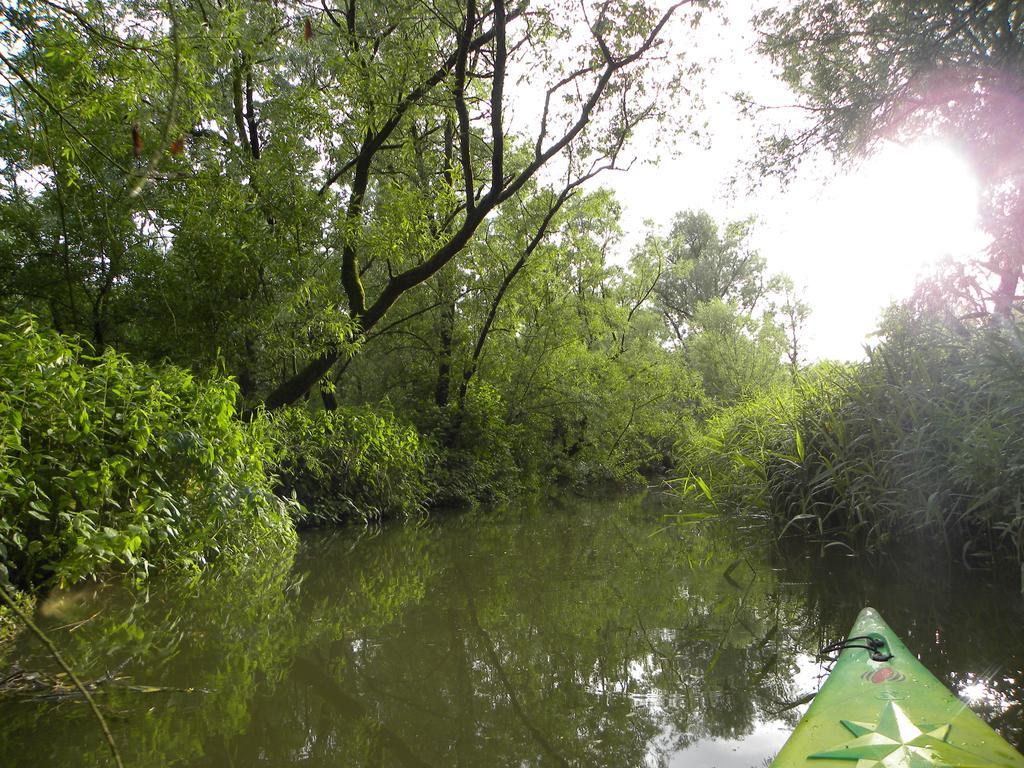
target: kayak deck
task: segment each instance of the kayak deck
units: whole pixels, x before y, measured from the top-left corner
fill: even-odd
[[[873,608],[865,608],[859,615],[841,653],[824,685],[770,768],[929,768],[936,766],[951,768],[1024,768],[1024,758],[940,682],[908,650]]]

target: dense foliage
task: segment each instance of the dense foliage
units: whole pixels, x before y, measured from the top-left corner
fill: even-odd
[[[202,369],[220,360],[249,403],[265,402],[271,408],[303,400],[344,368],[359,335],[386,331],[409,312],[420,311],[455,272],[471,271],[469,248],[496,215],[522,220],[513,249],[543,236],[551,217],[588,180],[623,163],[641,124],[665,134],[685,129],[685,121],[662,119],[697,75],[688,63],[667,51],[676,23],[697,21],[705,2],[679,3],[660,10],[653,3],[618,0],[593,4],[585,25],[575,4],[549,0],[529,6],[495,1],[353,1],[343,10],[299,0],[218,3],[140,0],[77,4],[21,0],[0,15],[4,57],[0,66],[0,222],[0,310],[28,309],[61,330],[146,358]],[[537,121],[512,120],[513,82],[528,74],[532,90],[546,94]],[[552,189],[537,189],[543,174]]]
[[[498,2],[352,3],[342,12],[301,2],[242,1],[228,7],[129,0],[76,7],[24,0],[1,17],[4,127],[0,133],[0,311],[33,312],[59,331],[155,364],[169,361],[200,374],[217,367],[236,381],[247,414],[291,404],[306,411],[280,416],[282,451],[302,450],[280,460],[285,486],[310,500],[341,495],[365,516],[420,507],[433,484],[435,502],[494,499],[552,480],[583,486],[599,480],[631,481],[672,464],[672,446],[705,397],[743,389],[744,360],[720,361],[708,344],[693,343],[693,366],[673,348],[650,297],[664,272],[654,252],[628,270],[609,266],[621,236],[617,201],[591,183],[600,173],[624,165],[641,125],[662,136],[686,129],[686,122],[664,117],[699,75],[694,66],[667,51],[679,21],[697,24],[705,2],[677,4],[662,11],[645,2],[599,3],[584,26],[575,6],[551,0],[527,8]],[[738,258],[750,267],[721,286],[711,279],[720,258],[733,259],[750,226],[729,224],[724,247],[689,251],[684,259],[706,283],[700,301],[725,300],[729,339],[751,353],[751,291],[764,265],[744,247]],[[431,478],[421,477],[419,448],[401,449],[380,479],[333,459],[357,445],[413,444],[397,432],[377,444],[376,420],[386,413],[418,430]],[[539,120],[514,125],[510,83],[525,73],[546,93]],[[716,241],[715,224],[706,213],[691,216]],[[399,465],[410,472],[407,489],[398,489]],[[380,489],[359,492],[354,477]],[[378,414],[351,424],[351,413]]]
[[[682,474],[669,483],[679,495],[704,501],[715,510],[726,511],[732,509],[760,512],[766,508],[766,468],[768,463],[793,434],[793,425],[799,399],[797,392],[789,387],[780,386],[712,411],[698,429],[677,446]]]
[[[975,328],[948,317],[913,314],[904,307],[891,313],[884,326],[885,337],[865,365],[804,404],[795,426],[803,441],[795,460],[777,460],[768,465],[769,493],[777,510],[791,519],[812,523],[819,529],[841,529],[855,539],[878,545],[892,536],[924,535],[944,544],[952,556],[991,556],[1001,551],[1024,556],[1024,431],[1024,382],[1020,375],[1024,361],[1024,327],[999,324]]]
[[[997,455],[1014,455],[1016,435],[995,425],[1016,415],[1008,374],[993,361],[1009,355],[1020,269],[1013,164],[996,169],[980,146],[1009,146],[990,123],[1009,108],[983,66],[1017,64],[1021,14],[988,7],[953,25],[962,2],[915,10],[889,2],[805,0],[760,16],[761,45],[809,110],[810,128],[767,144],[771,168],[787,168],[818,146],[842,156],[871,147],[886,130],[905,137],[938,125],[967,146],[987,191],[986,222],[994,241],[987,261],[940,280],[929,311],[889,320],[886,339],[864,367],[801,372],[801,340],[809,311],[787,276],[772,274],[751,244],[754,220],[722,221],[696,209],[653,224],[625,261],[618,201],[593,179],[626,164],[641,125],[654,136],[688,128],[667,111],[695,89],[699,70],[669,51],[711,3],[584,2],[584,25],[574,3],[349,1],[343,10],[294,0],[221,4],[126,0],[76,5],[20,0],[0,15],[0,313],[41,317],[37,325],[7,326],[3,500],[16,511],[0,522],[7,571],[22,585],[74,580],[109,566],[142,572],[157,560],[199,564],[220,549],[289,535],[291,524],[418,515],[426,506],[497,500],[556,482],[585,490],[677,473],[701,496],[775,507],[785,519],[882,538],[906,524],[905,508],[941,509],[951,538],[1014,540],[1016,519],[975,520],[990,504],[1013,508],[1018,476],[998,469]],[[944,56],[976,71],[956,103],[928,101],[921,73]],[[526,74],[543,95],[535,120],[515,120],[511,85]],[[1002,331],[926,319],[946,311],[1000,315]],[[953,417],[965,414],[1000,437],[972,432],[975,452],[955,447]],[[958,467],[939,479],[931,467]]]
[[[0,577],[20,587],[70,583],[110,568],[143,574],[155,563],[195,568],[222,551],[246,552],[293,537],[287,506],[274,495],[264,467],[268,457],[260,421],[247,426],[235,418],[236,385],[222,380],[201,380],[176,367],[150,368],[109,351],[97,356],[65,337],[39,330],[30,318],[0,324]]]
[[[970,165],[982,189],[980,222],[992,241],[973,261],[948,264],[883,321],[882,340],[863,367],[833,372],[801,395],[790,428],[766,443],[766,458],[757,464],[764,478],[764,495],[784,520],[879,545],[894,535],[929,532],[955,555],[1005,550],[1022,554],[1022,513],[1020,348],[1021,216],[1020,78],[1024,73],[1024,13],[1018,4],[950,1],[917,5],[897,2],[801,0],[791,5],[767,9],[758,18],[761,51],[772,59],[806,111],[804,119],[767,135],[758,170],[787,176],[795,165],[821,149],[844,161],[868,154],[887,141],[938,135],[955,145]]]
[[[414,428],[397,422],[394,417],[364,408],[344,407],[335,410],[312,413],[300,408],[284,408],[271,416],[268,431],[273,445],[275,474],[282,493],[295,496],[305,508],[297,516],[297,523],[318,523],[351,519],[374,521],[387,517],[415,515],[423,511],[432,491],[427,475],[427,464],[432,457]]]
[[[338,380],[337,396],[372,404],[387,399],[396,413],[432,438],[438,458],[434,468],[439,503],[501,498],[555,481],[585,488],[603,482],[631,483],[674,467],[674,444],[691,429],[708,400],[724,399],[738,391],[754,390],[782,374],[778,347],[757,346],[755,334],[781,333],[767,302],[752,297],[750,308],[723,301],[735,283],[706,287],[706,300],[693,302],[698,316],[710,318],[704,326],[694,324],[685,344],[679,342],[653,293],[667,272],[654,236],[636,253],[628,269],[608,264],[608,253],[620,240],[618,204],[603,190],[566,201],[546,225],[548,242],[526,237],[529,221],[546,215],[544,205],[495,218],[483,231],[482,240],[469,250],[469,270],[445,272],[433,291],[410,305],[406,322],[371,334]],[[692,252],[687,265],[708,272],[703,263],[715,252]],[[708,215],[693,213],[713,234],[718,230]],[[763,264],[751,271],[761,280]]]

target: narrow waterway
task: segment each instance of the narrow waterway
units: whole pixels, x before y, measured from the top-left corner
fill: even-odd
[[[787,736],[824,670],[813,658],[819,646],[843,636],[861,606],[874,605],[927,665],[1019,748],[1024,737],[1024,606],[1015,581],[950,565],[946,552],[920,551],[892,560],[844,557],[796,547],[780,551],[755,517],[713,523],[675,516],[679,503],[654,495],[596,501],[570,499],[437,518],[425,524],[304,535],[296,553],[267,553],[241,569],[219,569],[195,581],[157,577],[142,589],[117,586],[82,590],[42,602],[38,618],[86,679],[106,678],[96,694],[129,767],[178,766],[560,766],[754,768],[765,765]],[[83,702],[40,686],[37,692],[0,697],[0,766],[108,766],[109,753]],[[21,674],[25,690],[57,669],[25,633],[0,658],[0,678]]]

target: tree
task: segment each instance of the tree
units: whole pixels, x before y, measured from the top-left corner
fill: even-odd
[[[386,397],[399,414],[433,436],[442,451],[443,492],[462,499],[489,492],[510,493],[522,482],[556,478],[577,483],[597,478],[636,479],[638,470],[659,469],[671,460],[672,446],[689,427],[700,393],[696,375],[686,369],[684,359],[667,348],[668,329],[648,301],[658,273],[647,271],[633,273],[606,263],[621,237],[619,204],[607,189],[571,195],[559,205],[562,189],[530,188],[484,223],[457,267],[450,265],[436,279],[405,294],[391,317],[368,334],[362,351],[349,366],[338,394],[351,402],[378,402]]]
[[[4,122],[0,136],[4,162],[0,177],[0,217],[9,224],[0,244],[0,257],[9,268],[0,280],[5,308],[30,308],[64,331],[85,334],[99,348],[109,343],[148,359],[168,358],[203,370],[221,358],[248,392],[255,390],[269,371],[284,369],[298,347],[305,351],[337,339],[347,323],[308,310],[333,305],[324,291],[321,232],[330,209],[308,189],[319,157],[303,129],[311,89],[282,65],[282,77],[264,79],[257,65],[290,40],[283,9],[268,3],[221,5],[139,1],[80,4],[23,2],[2,11]]]
[[[676,213],[667,236],[651,234],[634,254],[630,266],[634,280],[647,285],[636,305],[649,307],[660,315],[681,361],[701,378],[705,394],[722,403],[732,403],[776,380],[786,339],[776,317],[780,307],[766,301],[792,283],[785,275],[767,276],[765,261],[749,244],[754,219],[730,222],[721,227],[707,211],[691,211]]]
[[[770,315],[754,318],[733,304],[718,299],[703,303],[695,314],[693,327],[682,348],[688,365],[700,374],[705,393],[719,403],[734,404],[748,396],[778,381],[782,370],[781,359],[786,347],[785,332]]]
[[[789,361],[791,376],[795,383],[800,368],[801,356],[801,338],[806,321],[811,313],[811,308],[800,296],[791,278],[787,275],[779,275],[773,281],[773,292],[779,297],[772,308],[781,322],[781,326],[786,338],[786,355]]]
[[[748,244],[753,223],[752,219],[727,223],[721,228],[706,211],[684,211],[674,216],[668,236],[650,235],[634,261],[634,269],[641,269],[641,262],[661,263],[660,276],[653,290],[653,298],[677,340],[683,341],[700,307],[715,300],[734,302],[742,311],[751,312],[765,293],[765,262]]]
[[[483,351],[502,303],[511,285],[544,240],[559,211],[573,195],[575,188],[568,186],[558,193],[551,193],[534,202],[538,210],[533,214],[535,221],[529,222],[530,213],[523,204],[523,218],[527,219],[527,233],[519,233],[515,261],[503,271],[501,278],[488,301],[485,319],[480,325],[469,360],[464,367],[458,393],[458,407],[461,412],[465,410],[468,388],[479,368]]]
[[[535,16],[516,9],[510,12],[500,0],[487,9],[470,0],[462,7],[448,8],[442,27],[448,30],[439,63],[383,102],[374,98],[366,114],[374,117],[358,136],[349,158],[332,173],[321,188],[322,193],[351,173],[344,216],[353,231],[359,227],[367,212],[365,203],[376,169],[382,168],[390,142],[416,126],[406,113],[426,110],[423,138],[433,133],[443,136],[420,150],[420,162],[432,154],[431,198],[447,201],[439,210],[419,215],[434,237],[406,268],[395,272],[387,259],[387,276],[368,298],[360,264],[365,257],[355,236],[342,245],[341,280],[349,313],[363,333],[371,329],[404,293],[436,274],[461,252],[490,212],[511,199],[540,171],[558,157],[565,157],[569,184],[579,183],[614,164],[637,122],[649,117],[655,108],[645,99],[639,104],[628,98],[612,101],[607,96],[638,91],[649,72],[650,52],[661,44],[661,32],[681,2],[658,15],[648,6],[604,3],[598,8],[580,58],[568,66],[545,68],[546,46],[555,38],[568,38],[569,26],[554,7],[542,10]],[[516,153],[505,133],[506,81],[508,69],[517,66],[539,66],[550,74],[538,128],[528,144],[533,151]],[[294,400],[310,389],[338,360],[338,350],[327,350],[274,390],[266,399],[269,407]],[[423,108],[438,101],[445,106],[431,113]],[[408,16],[395,16],[395,26],[408,25]]]
[[[478,287],[459,308],[465,345],[460,364],[468,390],[459,394],[458,409],[500,406],[507,433],[516,439],[515,460],[531,472],[576,481],[611,476],[621,479],[633,477],[638,467],[659,466],[678,434],[677,426],[691,415],[694,379],[665,348],[665,326],[645,302],[652,285],[650,274],[632,275],[607,264],[608,253],[620,239],[619,206],[609,191],[601,190],[568,199],[550,222],[550,238],[523,259],[551,209],[551,197],[542,193],[530,205],[498,217],[473,252]],[[480,439],[470,431],[463,440]],[[486,346],[479,345],[487,329]]]
[[[26,253],[37,254],[43,267],[31,285],[3,286],[13,302],[49,305],[55,318],[85,315],[83,302],[103,311],[117,296],[126,316],[107,321],[101,335],[131,342],[139,333],[130,326],[148,324],[138,341],[175,357],[175,343],[200,346],[182,356],[226,359],[253,399],[264,392],[271,407],[301,398],[353,349],[350,341],[373,331],[401,298],[461,256],[487,218],[514,199],[542,170],[572,186],[617,165],[639,122],[660,119],[683,81],[664,55],[669,21],[686,5],[697,17],[705,2],[682,0],[661,11],[644,2],[508,4],[503,0],[430,3],[347,0],[340,8],[303,2],[182,3],[178,0],[127,0],[78,6],[29,1],[3,12],[7,45],[1,63],[7,109],[4,217],[17,223],[4,257],[24,280]],[[511,132],[511,82],[527,72],[542,96],[530,135]],[[80,237],[79,220],[93,225],[104,239]],[[68,204],[67,191],[79,180],[83,192]],[[21,181],[28,172],[38,180],[28,191]],[[125,244],[142,251],[128,260]]]
[[[997,284],[990,294],[991,308],[997,315],[1008,316],[1015,302],[1024,264],[1021,227],[1024,220],[1024,197],[1019,180],[1024,169],[1024,151],[1019,140],[1024,123],[1024,7],[1011,1],[947,0],[929,3],[907,3],[894,0],[804,0],[784,10],[772,8],[757,19],[761,29],[760,49],[782,67],[782,76],[798,95],[808,120],[767,140],[760,161],[761,170],[785,175],[805,156],[819,148],[842,159],[869,153],[883,141],[937,132],[953,140],[973,167],[984,189],[983,225],[994,239],[982,267],[995,274]]]

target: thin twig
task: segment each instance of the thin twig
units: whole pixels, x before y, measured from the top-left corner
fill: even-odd
[[[14,600],[5,586],[0,585],[0,597],[7,606],[46,647],[50,653],[86,699],[96,719],[111,750],[116,765],[120,768],[124,768],[124,765],[108,725],[90,693],[86,688],[46,634],[40,629]]]

